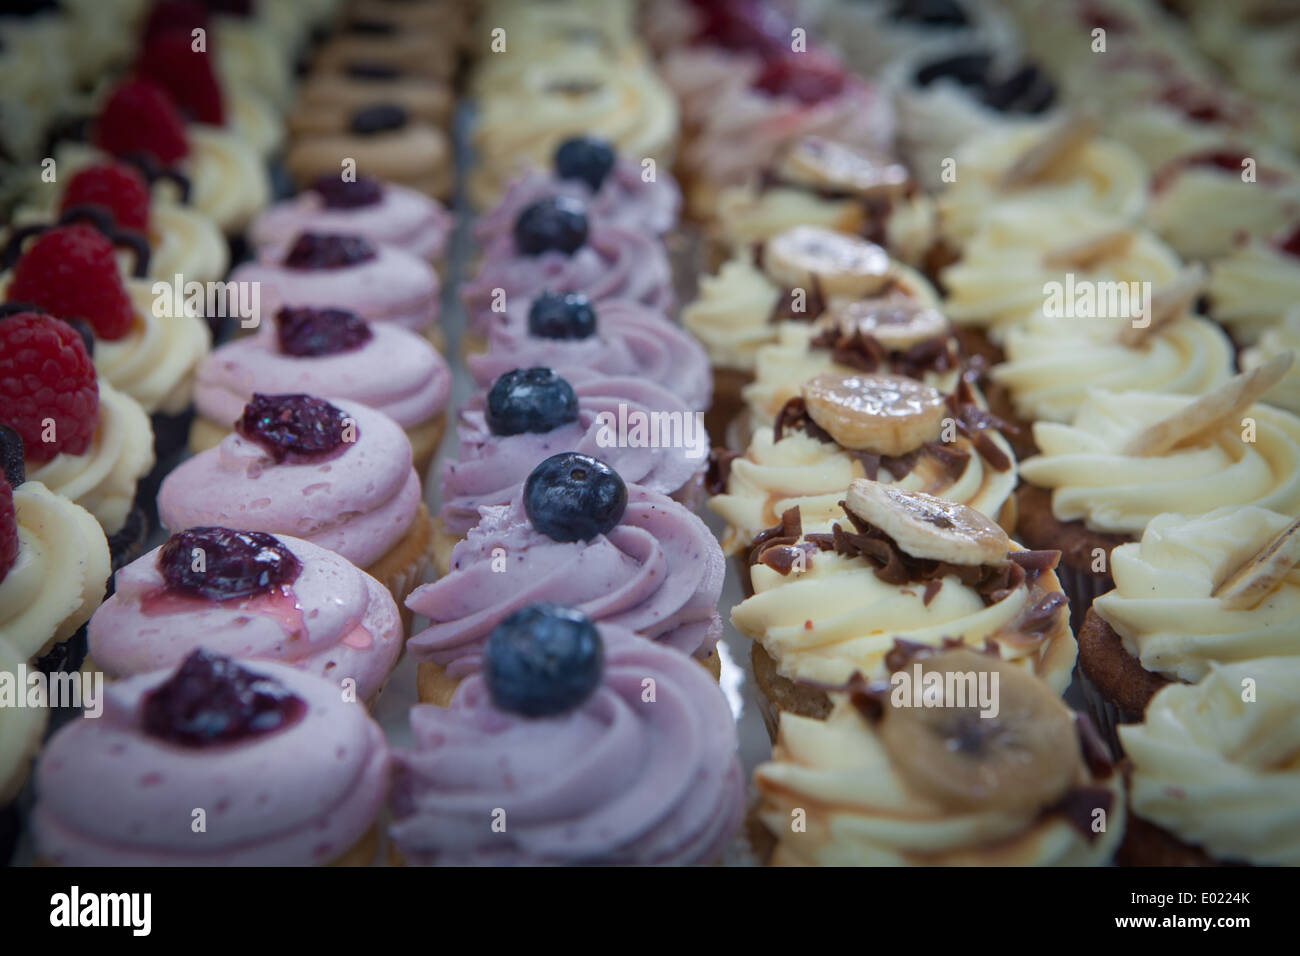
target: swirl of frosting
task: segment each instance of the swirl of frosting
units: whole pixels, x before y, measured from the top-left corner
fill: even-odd
[[[298,558],[303,570],[290,586],[242,599],[217,601],[170,592],[158,566],[159,547],[117,572],[115,593],[93,614],[88,630],[89,653],[95,665],[111,680],[175,667],[199,647],[230,658],[277,662],[321,676],[337,685],[349,679],[355,682],[356,699],[365,702],[377,695],[402,650],[403,630],[397,607],[385,586],[353,565],[345,557],[301,539],[281,535],[276,538]]]
[[[1130,787],[1132,812],[1167,829],[1186,842],[1200,847],[1220,861],[1246,861],[1260,865],[1300,865],[1300,768],[1294,758],[1300,747],[1300,657],[1290,655],[1211,666],[1208,675],[1195,685],[1171,684],[1159,691],[1148,705],[1143,723],[1120,726],[1119,735],[1132,768]],[[1246,700],[1247,681],[1253,692]]]
[[[630,299],[666,315],[675,303],[670,266],[661,243],[652,235],[591,223],[588,243],[570,255],[552,250],[532,257],[518,254],[511,234],[501,235],[485,250],[482,268],[475,280],[465,283],[460,294],[472,330],[485,336],[495,314],[493,308],[499,290],[503,290],[507,307],[514,301],[530,302],[540,292],[583,293],[596,305],[609,298]]]
[[[261,318],[271,317],[283,306],[349,309],[371,322],[394,322],[415,332],[433,328],[438,319],[440,286],[437,275],[426,261],[395,246],[375,246],[376,255],[371,259],[342,268],[322,269],[295,269],[282,265],[275,259],[263,259],[238,266],[231,273],[230,282],[259,282],[261,293]]]
[[[53,493],[37,480],[28,481],[12,490],[18,537],[18,551],[15,563],[0,580],[0,641],[16,650],[24,659],[36,656],[48,646],[66,639],[86,622],[103,597],[110,570],[109,550],[102,528],[88,511],[66,498]]]
[[[411,188],[394,183],[384,183],[378,203],[348,208],[327,207],[319,193],[309,189],[291,199],[276,203],[262,211],[249,227],[249,236],[260,258],[278,260],[302,232],[332,233],[364,236],[378,245],[395,246],[424,260],[433,261],[441,257],[449,240],[453,224],[451,215],[436,201]]]
[[[407,860],[418,863],[501,865],[589,864],[686,865],[716,862],[739,826],[744,803],[742,771],[737,757],[735,725],[723,694],[703,670],[684,655],[639,638],[622,628],[604,623],[598,627],[604,646],[604,671],[599,687],[579,708],[555,717],[532,720],[494,707],[481,674],[468,677],[446,709],[421,704],[410,711],[416,748],[397,754],[393,802],[396,820],[389,832]],[[495,833],[478,822],[489,819],[497,807],[507,812],[507,832]],[[655,702],[645,703],[642,691],[646,680],[654,681]]]
[[[484,644],[497,624],[522,607],[542,600],[576,608],[598,622],[615,624],[686,653],[704,657],[712,652],[722,628],[716,608],[725,573],[723,556],[715,538],[699,517],[662,494],[629,484],[627,508],[616,528],[587,542],[559,543],[534,529],[525,512],[520,492],[508,506],[482,507],[480,521],[452,551],[449,575],[419,588],[407,599],[407,607],[431,620],[431,627],[407,641],[413,658],[446,666],[449,677],[458,678],[479,669]]]
[[[1052,491],[1052,512],[1059,521],[1083,520],[1091,530],[1138,536],[1155,515],[1171,511],[1191,516],[1204,514],[1220,506],[1251,504],[1290,515],[1300,515],[1300,418],[1263,404],[1252,405],[1242,416],[1256,421],[1254,441],[1243,441],[1241,422],[1229,422],[1207,437],[1156,456],[1129,456],[1122,451],[1129,438],[1190,404],[1191,397],[1140,392],[1089,391],[1072,423],[1036,422],[1032,431],[1041,453],[1020,463],[1021,478]]]
[[[97,719],[82,718],[64,726],[47,744],[34,776],[38,799],[30,820],[38,856],[56,865],[105,866],[194,866],[324,865],[346,853],[370,831],[387,797],[389,757],[384,735],[362,706],[345,700],[336,683],[278,663],[241,661],[242,668],[280,683],[306,704],[306,713],[290,727],[217,748],[188,748],[151,736],[141,727],[140,712],[145,695],[172,677],[169,671],[140,675],[106,686],[103,714]],[[199,839],[192,830],[192,813],[201,806],[217,824]]]
[[[447,407],[452,374],[442,356],[422,337],[395,324],[374,323],[370,327],[372,338],[353,350],[318,356],[293,356],[280,351],[277,334],[270,324],[264,324],[257,334],[237,339],[217,348],[199,366],[194,392],[196,410],[203,418],[229,428],[255,392],[272,393],[332,394],[367,405],[408,429],[428,421]]]
[[[226,124],[228,131],[252,147],[257,154],[265,160],[273,158],[284,146],[285,136],[285,125],[278,111],[270,104],[265,101],[260,93],[247,88],[246,84],[226,87],[225,94],[227,115]]]
[[[181,165],[189,174],[192,186],[191,200],[196,208],[212,218],[225,233],[232,234],[240,232],[271,199],[269,177],[260,155],[237,134],[217,127],[191,125],[186,129],[191,151]]]
[[[1254,506],[1229,506],[1193,518],[1172,514],[1157,515],[1146,527],[1140,543],[1121,545],[1110,556],[1115,589],[1095,599],[1095,610],[1120,636],[1126,649],[1149,671],[1191,683],[1204,678],[1213,664],[1300,653],[1294,638],[1296,620],[1300,618],[1300,571],[1293,570],[1255,608],[1234,609],[1213,595],[1218,586],[1260,551],[1292,522],[1292,518]]]
[[[212,219],[197,210],[166,200],[156,199],[151,203],[149,237],[152,248],[149,271],[150,278],[171,282],[178,273],[186,281],[208,282],[220,280],[227,273],[229,265],[229,248],[224,237]]]
[[[1300,257],[1286,253],[1270,243],[1254,238],[1211,263],[1208,291],[1211,315],[1230,329],[1235,339],[1246,344],[1254,344],[1265,331],[1277,324],[1287,311],[1300,301]]]
[[[48,720],[49,710],[44,706],[6,707],[5,719],[0,725],[0,806],[7,806],[16,799],[27,779],[32,761],[40,749]],[[9,675],[16,681],[20,668],[27,666],[27,658],[0,635],[0,674]],[[25,687],[20,693],[26,693]]]
[[[735,249],[763,241],[794,227],[806,225],[854,234],[860,232],[865,224],[864,206],[856,198],[826,197],[804,188],[777,185],[769,188],[742,185],[727,187],[718,193],[716,215],[720,231],[729,247]]]
[[[330,398],[329,402],[355,423],[355,440],[344,444],[342,452],[319,461],[277,463],[264,446],[233,431],[220,444],[183,462],[165,478],[157,496],[161,523],[172,533],[196,526],[221,526],[299,537],[336,552],[362,568],[371,566],[407,534],[420,506],[420,481],[414,470],[409,440],[400,426],[386,416],[358,402]]]
[[[1002,344],[1007,360],[992,368],[992,380],[1008,389],[1018,413],[1029,420],[1070,421],[1077,412],[1089,388],[1116,390],[1139,387],[1146,391],[1197,396],[1223,384],[1233,375],[1233,347],[1219,326],[1189,312],[1150,335],[1142,345],[1133,349],[1120,343],[1118,336],[1129,320],[1096,318],[1085,320],[1039,317],[1007,330]]]
[[[451,533],[462,536],[479,521],[480,507],[509,505],[539,461],[563,451],[575,451],[601,459],[614,468],[623,479],[657,493],[691,501],[707,466],[708,438],[699,416],[670,393],[646,380],[628,377],[594,377],[572,382],[578,401],[578,420],[540,434],[528,432],[506,436],[494,435],[484,421],[484,394],[477,395],[460,412],[458,460],[445,463],[442,476],[442,519]],[[617,432],[618,421],[664,422],[670,432],[680,424],[676,442],[661,428],[644,433],[645,446],[632,445],[630,433],[620,438]]]
[[[488,388],[500,375],[516,368],[547,367],[572,380],[589,375],[634,376],[664,387],[692,409],[705,410],[710,405],[712,380],[708,357],[701,345],[688,333],[649,308],[627,299],[609,299],[599,302],[596,334],[584,339],[552,339],[530,335],[526,315],[530,302],[515,301],[506,311],[503,321],[492,326],[488,334],[488,354],[470,357],[466,364],[479,387]]]
[[[1300,356],[1300,306],[1292,308],[1280,324],[1263,332],[1255,346],[1242,352],[1240,357],[1243,371],[1249,371],[1286,352],[1293,352]],[[1265,396],[1264,401],[1300,415],[1300,365],[1291,368],[1282,379]]]
[[[1023,810],[995,808],[953,810],[911,787],[897,769],[879,738],[845,696],[837,695],[835,706],[825,721],[783,712],[772,760],[757,767],[754,779],[761,798],[757,814],[777,840],[770,864],[830,866],[941,865],[1098,866],[1110,860],[1122,839],[1125,797],[1122,774],[1097,779],[1083,768],[1076,783],[1081,786],[1100,786],[1109,792],[1109,818],[1115,823],[1089,840],[1062,813],[1044,813],[1039,807]],[[791,823],[794,808],[805,809],[807,830],[793,833]]]
[[[153,433],[148,415],[135,400],[115,390],[105,380],[100,380],[98,423],[89,448],[84,453],[75,455],[61,452],[43,464],[27,463],[28,477],[80,505],[97,519],[106,534],[111,535],[122,529],[132,508],[138,483],[154,465]]]

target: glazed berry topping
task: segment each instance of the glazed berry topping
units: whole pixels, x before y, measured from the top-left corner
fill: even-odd
[[[26,481],[25,470],[24,443],[17,431],[6,425],[0,424],[0,469],[11,487],[16,488]]]
[[[1300,258],[1300,223],[1298,223],[1287,232],[1280,236],[1276,242],[1276,247],[1285,254]]]
[[[232,530],[220,527],[196,527],[172,535],[159,550],[157,566],[169,590],[214,601],[224,601],[264,594],[292,583],[301,572],[301,564],[295,555],[274,536],[261,532]]]
[[[586,541],[608,532],[618,524],[627,505],[627,489],[622,479],[610,466],[593,457],[574,452],[565,452],[550,457],[537,466],[526,481],[524,491],[524,510],[537,530],[558,542]]]
[[[369,240],[361,236],[311,233],[304,233],[298,237],[282,263],[291,269],[310,270],[320,270],[344,268],[366,262],[377,257],[377,251]]]
[[[311,190],[320,195],[326,208],[355,208],[378,204],[382,198],[382,186],[376,181],[362,176],[352,181],[345,181],[335,175],[326,175],[320,177],[313,182]]]
[[[544,291],[531,305],[528,315],[529,334],[538,337],[563,340],[577,340],[589,338],[596,333],[596,313],[586,295],[582,293],[558,294]]]
[[[560,144],[554,155],[554,164],[557,175],[563,180],[579,180],[588,184],[593,192],[598,191],[615,164],[615,152],[607,141],[592,137],[574,137]]]
[[[485,420],[494,435],[507,436],[525,433],[544,433],[578,419],[578,400],[570,384],[549,368],[535,367],[527,369],[515,369],[500,376],[489,390],[486,401]]]
[[[235,430],[243,437],[259,444],[278,462],[301,463],[315,461],[338,451],[344,444],[357,441],[356,427],[341,410],[321,399],[303,394],[270,395],[255,393],[235,425]]]
[[[188,154],[189,149],[182,120],[166,92],[153,83],[143,80],[131,80],[119,86],[106,102],[95,123],[94,140],[96,146],[117,157],[141,152],[151,156],[163,166],[173,165]]]
[[[711,0],[695,0],[695,9],[701,25],[695,39],[713,42],[723,48],[769,55],[788,47],[792,25],[784,13],[771,4],[749,0],[726,0],[722,3]]]
[[[94,366],[79,334],[66,323],[42,313],[25,312],[0,320],[0,420],[10,425],[22,440],[27,460],[38,464],[49,461],[62,451],[74,456],[85,452],[91,443],[98,422],[99,394]],[[46,428],[46,419],[52,420],[52,427]]]
[[[282,353],[298,357],[315,357],[332,355],[357,349],[372,339],[373,334],[368,324],[355,313],[343,309],[282,308],[277,315],[277,329],[279,346]]]
[[[775,96],[790,96],[805,105],[815,105],[838,94],[844,89],[846,81],[845,75],[841,67],[826,55],[809,50],[803,53],[788,52],[767,60],[761,73],[754,83],[754,87]]]
[[[965,26],[969,23],[969,19],[961,5],[951,0],[898,0],[892,7],[890,15],[895,20],[912,22],[935,28],[957,28]]]
[[[224,125],[225,115],[221,89],[213,68],[213,62],[206,49],[199,51],[194,50],[191,33],[175,30],[157,32],[144,47],[136,62],[136,71],[139,76],[156,84],[167,93],[178,108],[198,122],[219,126]]]
[[[117,162],[108,162],[87,167],[75,173],[64,191],[60,205],[61,214],[75,208],[99,208],[106,212],[117,227],[143,232],[148,228],[150,204],[149,186],[142,174],[132,166]]]
[[[594,624],[580,611],[549,604],[534,604],[511,614],[496,627],[488,639],[484,661],[484,681],[494,705],[501,710],[529,717],[549,717],[572,711],[585,702],[599,686],[603,670],[603,645]]]
[[[169,679],[147,694],[141,703],[141,724],[147,735],[178,745],[197,748],[235,743],[286,729],[299,721],[307,711],[307,704],[278,681],[242,668],[234,661],[199,648],[192,652]]]
[[[111,341],[122,338],[130,329],[134,314],[131,301],[119,273],[113,243],[94,228],[83,224],[74,224],[49,230],[32,243],[15,265],[8,293],[9,300],[33,303],[56,317],[87,320],[98,338]]]
[[[18,558],[18,539],[17,524],[11,484],[6,478],[0,478],[0,583],[4,580]]]
[[[521,212],[514,226],[514,237],[517,249],[525,255],[539,255],[551,250],[571,255],[586,244],[588,236],[588,221],[583,203],[567,197],[548,197],[531,204]]]
[[[358,135],[370,135],[402,129],[408,123],[408,115],[401,106],[387,104],[369,107],[356,112],[351,119],[350,126],[352,132]]]

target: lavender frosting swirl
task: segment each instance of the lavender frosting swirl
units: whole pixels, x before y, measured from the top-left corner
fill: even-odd
[[[685,656],[637,638],[628,631],[605,624],[598,627],[605,646],[605,671],[599,688],[580,708],[554,718],[529,719],[496,709],[479,674],[465,680],[447,710],[422,704],[410,712],[416,749],[395,755],[392,837],[408,862],[454,865],[559,865],[563,864],[690,865],[717,860],[742,820],[744,783],[738,759],[735,726],[723,695],[702,669]],[[506,831],[494,833],[490,824],[498,807],[506,813]],[[654,680],[654,701],[644,701],[644,680]]]

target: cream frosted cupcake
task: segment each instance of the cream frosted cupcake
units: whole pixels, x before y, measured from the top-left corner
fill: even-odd
[[[1294,307],[1280,324],[1264,331],[1256,345],[1242,352],[1241,361],[1243,369],[1250,370],[1261,366],[1286,353],[1300,354],[1300,307]],[[1300,415],[1300,366],[1293,365],[1283,378],[1265,394],[1262,400]]]
[[[1300,223],[1270,241],[1252,237],[1211,263],[1208,293],[1211,315],[1229,329],[1236,341],[1252,346],[1267,329],[1278,324],[1282,318],[1300,299]]]
[[[839,695],[825,721],[784,712],[771,760],[754,771],[759,800],[755,814],[766,830],[770,847],[767,863],[776,866],[1097,866],[1110,862],[1124,834],[1125,796],[1122,776],[1109,763],[1086,720],[1070,711],[1045,684],[1003,660],[966,649],[917,650],[900,644],[890,656],[889,679],[870,684],[860,679]],[[916,705],[902,686],[925,675],[941,680],[934,707]],[[983,679],[986,688],[996,683],[997,713],[963,693]]]

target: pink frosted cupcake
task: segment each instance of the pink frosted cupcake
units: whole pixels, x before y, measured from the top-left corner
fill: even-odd
[[[390,759],[384,735],[362,707],[343,698],[336,683],[277,663],[233,661],[200,650],[192,653],[177,669],[136,676],[107,687],[102,715],[66,724],[48,743],[35,772],[36,802],[30,821],[38,861],[58,866],[259,866],[370,865],[374,858],[378,818],[387,797]],[[200,808],[208,827],[199,833],[194,826]]]
[[[509,505],[482,507],[480,521],[451,552],[451,570],[444,578],[416,589],[407,606],[430,620],[431,626],[407,642],[413,656],[419,663],[419,699],[445,706],[460,679],[480,668],[484,646],[494,627],[513,612],[542,599],[583,611],[597,621],[625,627],[646,638],[695,656],[717,675],[716,641],[722,630],[716,607],[725,572],[720,546],[703,521],[670,497],[628,484],[602,460],[566,451],[538,464]]]
[[[532,170],[513,182],[497,206],[477,222],[473,233],[480,245],[486,247],[501,236],[509,235],[520,215],[527,207],[543,199],[559,196],[571,198],[585,204],[591,221],[625,230],[663,236],[676,226],[681,203],[680,189],[666,170],[661,176],[657,170],[649,181],[641,164],[629,158],[618,159],[609,142],[593,137],[574,137],[561,143],[555,152],[552,171]]]
[[[309,232],[301,234],[282,256],[269,256],[237,267],[230,275],[230,281],[260,284],[261,317],[275,315],[281,307],[339,308],[352,311],[371,322],[391,322],[420,333],[438,345],[443,333],[437,323],[439,310],[439,279],[428,263],[411,253],[389,246],[378,246],[360,235]]]
[[[161,523],[171,532],[199,526],[221,526],[298,537],[337,553],[387,586],[399,604],[422,577],[427,564],[432,522],[421,500],[421,484],[412,467],[410,445],[401,427],[383,414],[357,402],[297,395],[254,395],[236,424],[236,430],[216,446],[182,463],[164,479],[157,498]]]
[[[397,756],[390,835],[402,860],[414,864],[465,865],[694,865],[718,862],[742,822],[745,782],[737,756],[736,727],[723,694],[689,658],[610,624],[595,625],[580,612],[551,605],[533,605],[511,616],[492,633],[483,673],[468,677],[446,709],[419,705],[410,712],[416,747]],[[502,833],[482,823],[504,812],[506,825]],[[647,681],[655,690],[647,701]]]
[[[166,543],[117,572],[115,593],[95,612],[88,629],[91,666],[113,680],[177,666],[199,646],[232,658],[274,662],[312,673],[354,693],[355,700],[373,702],[400,655],[404,633],[397,605],[384,586],[336,553],[297,538],[206,526],[174,534]],[[202,552],[204,570],[192,571],[195,548]]]
[[[545,291],[530,301],[516,300],[505,313],[495,314],[488,334],[486,355],[469,357],[467,365],[478,386],[486,388],[511,369],[538,366],[554,369],[574,381],[586,375],[634,376],[656,384],[673,393],[692,409],[707,410],[712,398],[712,373],[706,351],[693,336],[647,307],[626,299],[609,299],[593,304],[584,293],[560,294]]]
[[[409,187],[362,177],[350,182],[343,181],[336,175],[317,179],[312,187],[293,198],[272,205],[262,212],[249,227],[249,237],[260,258],[280,259],[300,234],[307,232],[359,235],[377,245],[395,247],[432,263],[442,258],[454,224],[452,216],[436,201]]]
[[[468,316],[467,351],[480,351],[494,315],[510,307],[515,300],[530,301],[544,290],[559,293],[583,292],[595,303],[611,298],[630,299],[665,315],[674,305],[671,270],[663,246],[654,236],[589,221],[586,206],[569,196],[543,198],[526,207],[514,221],[512,230],[499,234],[486,248],[478,277],[464,285],[460,295]]]
[[[425,475],[443,435],[451,376],[444,358],[423,338],[392,323],[368,323],[354,313],[342,309],[281,308],[273,323],[264,323],[258,333],[220,346],[199,365],[195,390],[196,418],[190,430],[189,446],[196,453],[215,446],[225,438],[255,393],[289,392],[320,395],[327,393],[359,402],[387,415],[406,430],[417,475]]]

